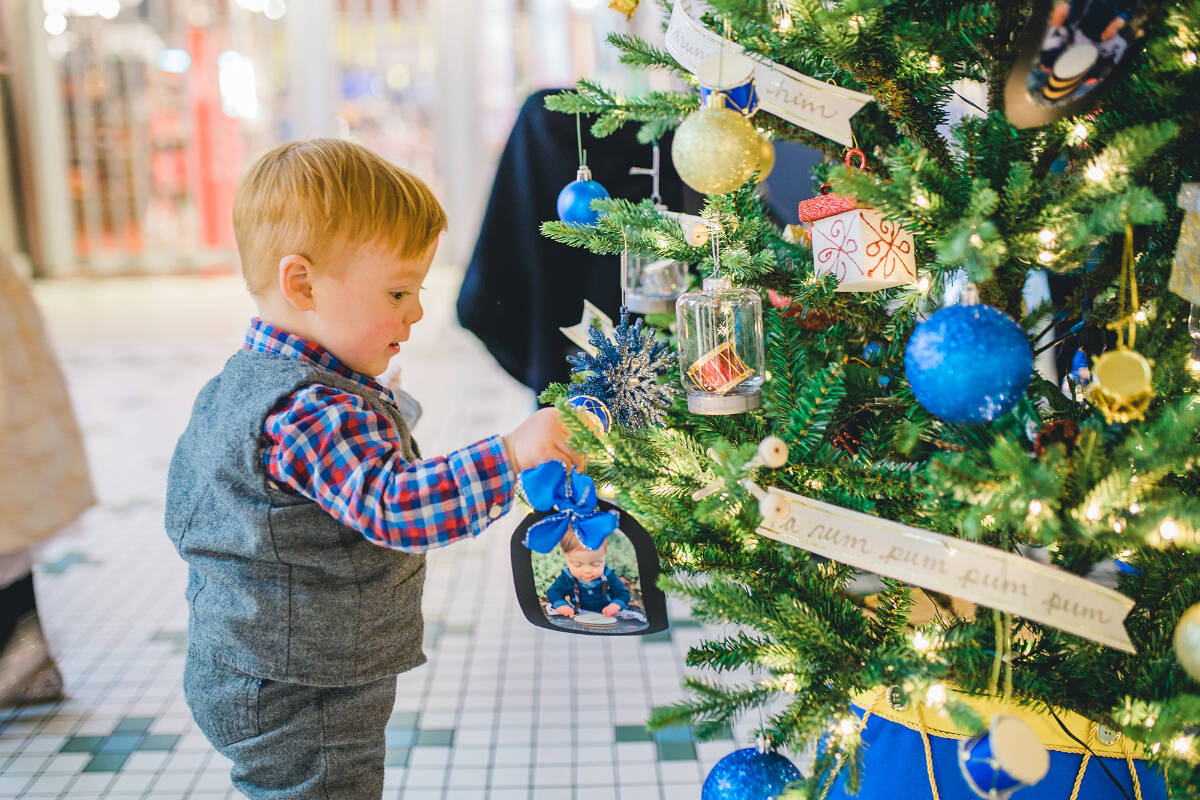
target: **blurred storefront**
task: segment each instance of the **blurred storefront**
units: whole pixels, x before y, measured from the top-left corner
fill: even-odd
[[[283,140],[321,135],[354,138],[429,180],[450,211],[452,227],[444,256],[461,261],[469,249],[499,153],[522,99],[536,88],[570,85],[582,73],[627,90],[637,90],[602,39],[610,31],[656,32],[660,19],[657,5],[647,0],[631,24],[599,0],[4,0],[0,18],[0,244],[40,276],[128,274],[231,269],[236,265],[230,215],[233,187],[248,158]]]

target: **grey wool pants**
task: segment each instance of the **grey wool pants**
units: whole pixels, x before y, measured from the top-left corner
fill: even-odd
[[[383,791],[385,752],[385,728],[395,701],[397,679],[395,675],[355,687],[314,687],[284,683],[245,675],[229,667],[189,656],[184,673],[184,693],[197,725],[217,750],[232,761],[231,776],[236,789],[251,800],[380,800]]]

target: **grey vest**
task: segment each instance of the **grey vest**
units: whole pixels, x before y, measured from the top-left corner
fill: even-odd
[[[338,522],[313,501],[272,487],[261,458],[265,418],[283,399],[302,386],[317,383],[359,395],[394,423],[407,461],[419,458],[406,422],[392,405],[357,383],[296,358],[241,349],[199,394],[188,426],[176,447],[167,485],[166,530],[188,565],[189,649],[194,656],[212,659],[257,677],[315,686],[357,685],[423,664],[421,600],[426,559],[369,543],[361,533]]]

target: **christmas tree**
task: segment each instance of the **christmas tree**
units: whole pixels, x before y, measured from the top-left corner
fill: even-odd
[[[685,181],[708,189],[731,177],[735,187],[707,194],[703,215],[714,235],[706,243],[651,201],[598,200],[595,225],[547,222],[546,236],[593,251],[688,263],[697,278],[714,272],[763,297],[762,408],[741,413],[695,414],[679,392],[663,426],[616,426],[605,436],[571,423],[592,475],[653,533],[670,591],[687,598],[697,619],[739,626],[690,650],[686,663],[705,672],[687,683],[685,701],[656,712],[651,725],[692,724],[702,736],[767,706],[761,732],[779,747],[820,746],[813,773],[788,796],[816,798],[869,786],[892,771],[886,750],[864,748],[864,711],[917,710],[921,737],[930,714],[951,719],[964,736],[985,730],[990,720],[971,699],[990,698],[1057,722],[1072,712],[1092,724],[1079,752],[1099,748],[1095,732],[1127,757],[1146,760],[1174,798],[1200,798],[1200,618],[1200,459],[1197,355],[1190,349],[1188,301],[1168,288],[1172,270],[1194,269],[1196,242],[1180,242],[1180,186],[1199,176],[1200,3],[963,3],[938,0],[715,0],[662,7],[702,27],[736,68],[739,49],[773,72],[755,71],[762,106],[746,125],[760,140],[801,142],[827,155],[815,180],[832,188],[810,220],[855,209],[875,209],[874,225],[910,232],[912,273],[872,290],[847,292],[838,258],[868,256],[834,247],[818,221],[809,231],[773,221],[756,185],[771,158],[720,149],[734,133],[710,125],[676,137],[673,158]],[[1071,605],[1107,574],[1133,608],[1116,625],[1128,647],[1057,621],[1055,600],[1038,614],[1020,604],[964,602],[967,576],[950,586],[873,571],[760,532],[798,496],[825,515],[831,507],[885,521],[987,547],[981,552],[1048,563],[1083,593],[1055,595]],[[585,115],[596,137],[634,123],[647,144],[708,110],[694,89],[624,97],[586,79],[547,103],[554,110]],[[766,95],[784,91],[762,75],[791,75],[786,69],[873,99],[851,116],[844,136],[769,112]],[[693,87],[699,82],[667,34],[665,45],[622,34],[609,37],[631,67],[667,71]],[[753,458],[762,439],[774,435],[787,445],[787,463],[773,470]],[[1058,355],[1064,382],[1028,374],[1032,349]],[[1040,271],[1053,275],[1054,300],[1027,301],[1030,275]],[[973,111],[951,125],[947,112],[973,84],[981,88]],[[1111,19],[1085,43],[1084,5],[1102,7]],[[959,780],[957,765],[929,762],[930,780]],[[683,349],[672,316],[646,317]],[[1016,390],[988,387],[1001,371],[1019,378]],[[570,387],[554,386],[543,397],[561,402]],[[1023,332],[1016,343],[1002,341],[1014,320]],[[1088,64],[1069,72],[1067,50]],[[865,156],[845,162],[849,143]]]

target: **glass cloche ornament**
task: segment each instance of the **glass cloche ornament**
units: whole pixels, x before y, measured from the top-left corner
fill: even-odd
[[[621,254],[621,275],[622,305],[630,311],[643,314],[652,313],[673,313],[677,299],[689,286],[690,270],[686,263],[644,254],[630,248],[627,238]],[[689,224],[680,218],[685,215],[672,214],[661,201],[660,184],[660,148],[656,141],[652,148],[652,164],[650,168],[635,167],[630,169],[630,175],[649,175],[652,179],[651,201],[659,213],[679,220],[686,236]],[[707,229],[703,233],[707,241]]]
[[[761,407],[764,357],[761,300],[756,291],[733,286],[730,278],[719,275],[719,225],[710,223],[710,239],[713,249],[714,274],[704,280],[702,291],[683,294],[676,303],[678,345],[682,382],[687,393],[689,412],[706,415],[720,415],[740,413]]]

